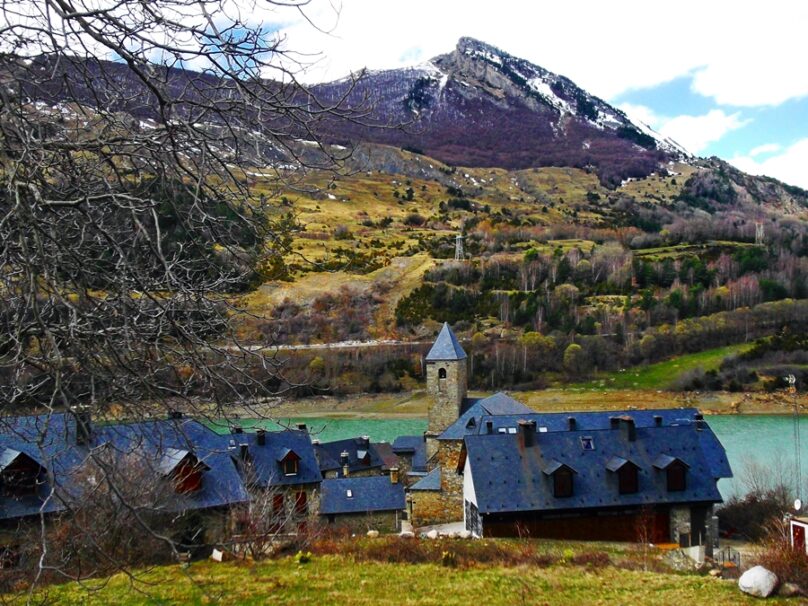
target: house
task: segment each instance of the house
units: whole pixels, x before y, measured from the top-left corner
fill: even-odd
[[[322,476],[327,479],[341,477],[379,475],[388,474],[392,467],[398,467],[398,460],[389,445],[385,443],[381,444],[371,442],[369,436],[364,436],[323,443],[315,443],[314,446]]]
[[[465,436],[458,469],[463,475],[465,528],[477,536],[526,536],[572,539],[631,541],[642,539],[649,542],[712,546],[717,538],[717,521],[713,515],[713,506],[721,501],[716,481],[732,474],[721,444],[695,409],[671,409],[656,411],[560,413],[484,417],[476,432]]]
[[[260,429],[247,433],[237,426],[228,437],[228,447],[254,502],[258,502],[260,506],[252,509],[273,519],[267,521],[274,532],[294,532],[305,528],[306,522],[316,516],[318,511],[318,490],[322,477],[315,451],[308,432],[304,428],[271,432]],[[249,515],[249,509],[237,516],[243,526],[246,521],[243,516]]]
[[[14,553],[22,529],[40,524],[41,515],[48,521],[59,515],[72,513],[83,501],[85,492],[99,490],[99,477],[119,475],[121,492],[129,492],[139,507],[151,515],[164,518],[170,532],[185,546],[219,541],[228,531],[230,507],[248,501],[247,491],[231,459],[225,439],[197,421],[174,415],[168,419],[123,424],[93,425],[90,415],[84,411],[32,416],[6,417],[0,425],[0,542],[8,553]]]
[[[405,495],[404,486],[399,480],[399,471],[393,468],[389,476],[354,476],[326,479],[321,483],[320,514],[329,526],[349,529],[354,532],[364,532],[368,530],[377,530],[381,532],[395,532],[400,529],[405,510]]]

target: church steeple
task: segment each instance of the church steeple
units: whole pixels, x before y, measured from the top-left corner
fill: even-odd
[[[426,357],[427,391],[433,398],[429,411],[429,422],[428,433],[437,436],[459,417],[463,401],[467,394],[467,356],[448,323],[444,323],[440,333]]]

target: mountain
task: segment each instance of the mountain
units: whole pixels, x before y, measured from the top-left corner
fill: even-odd
[[[583,90],[570,80],[480,41],[463,37],[454,50],[413,68],[366,72],[356,85],[347,79],[316,86],[313,90],[318,97],[334,101],[347,95],[348,102],[358,106],[368,103],[372,108],[362,122],[332,121],[326,123],[324,134],[333,142],[342,143],[362,141],[388,144],[431,156],[451,165],[479,167],[493,166],[512,169],[546,166],[592,167],[605,185],[618,185],[623,179],[647,176],[668,161],[687,157],[688,153],[674,142],[663,138],[646,126],[632,123],[622,111]]]

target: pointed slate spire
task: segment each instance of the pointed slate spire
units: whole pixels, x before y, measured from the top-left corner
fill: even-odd
[[[459,343],[448,323],[445,322],[435,342],[426,357],[426,361],[453,361],[462,360],[467,357],[465,352]]]

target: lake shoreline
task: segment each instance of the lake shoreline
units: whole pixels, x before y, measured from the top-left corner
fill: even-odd
[[[597,411],[695,407],[707,416],[792,415],[794,410],[794,397],[786,394],[715,392],[672,392],[657,390],[621,390],[574,388],[552,388],[532,391],[505,391],[510,395],[538,412]],[[430,400],[424,389],[411,392],[372,394],[358,394],[354,396],[333,396],[323,395],[300,398],[281,398],[244,407],[240,406],[230,410],[231,415],[238,417],[312,418],[359,419],[417,419],[426,417]],[[808,414],[808,394],[797,394],[797,405],[801,415]],[[493,392],[470,392],[469,397],[485,397]]]

